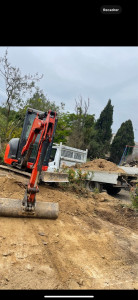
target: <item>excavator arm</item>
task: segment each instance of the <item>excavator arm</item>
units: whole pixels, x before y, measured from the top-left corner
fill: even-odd
[[[40,137],[38,145],[37,153],[35,161],[33,167],[31,175],[25,194],[24,198],[22,203],[26,211],[30,211],[35,209],[36,195],[39,191],[38,185],[39,177],[41,173],[42,168],[43,164],[47,151],[48,147],[52,140],[55,129],[56,120],[57,114],[49,109],[48,113],[41,114],[37,114],[37,115],[34,120],[27,140],[25,145],[22,150],[21,155],[22,155],[21,162],[21,168],[26,167],[28,161],[32,151],[37,135],[40,133]]]

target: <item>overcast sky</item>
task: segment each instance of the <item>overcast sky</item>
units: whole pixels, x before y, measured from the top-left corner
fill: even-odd
[[[90,99],[89,114],[95,114],[96,120],[107,103],[109,97],[114,108],[112,130],[114,134],[119,128],[122,123],[131,118],[133,125],[135,140],[138,143],[138,47],[8,47],[8,52],[9,62],[14,66],[19,67],[23,74],[33,74],[37,72],[44,75],[44,76],[39,83],[39,87],[41,88],[48,99],[54,101],[59,106],[61,102],[65,102],[65,111],[73,112],[75,107],[75,98],[77,101],[81,95],[84,100]],[[0,78],[0,106],[5,99],[5,87],[1,75]],[[0,47],[0,57],[5,53],[6,47]]]

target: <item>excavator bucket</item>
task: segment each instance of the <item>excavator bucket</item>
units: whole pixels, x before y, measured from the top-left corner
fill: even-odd
[[[34,211],[25,211],[23,206],[22,205],[22,200],[13,199],[7,198],[0,198],[0,216],[7,217],[23,217],[36,218],[55,219],[58,217],[59,209],[59,207],[58,203],[48,202],[42,202],[38,201],[36,202],[36,206]]]
[[[36,201],[36,204],[35,211],[31,212],[26,212],[24,211],[24,207],[22,205],[22,200],[17,199],[5,198],[0,198],[0,216],[11,217],[26,217],[37,218],[56,219],[58,216],[59,211],[59,207],[58,203],[38,201]],[[30,173],[25,172],[11,168],[8,169],[6,166],[1,166],[3,171],[0,171],[0,177],[6,176],[7,177],[11,176],[15,181],[16,182],[24,185],[24,187],[28,185],[29,179],[31,175]],[[57,179],[51,175],[45,178],[44,174],[47,172],[43,172],[43,178],[41,178],[42,182],[54,182],[52,181]],[[66,178],[64,178],[64,173],[61,179],[62,180],[66,180]],[[8,175],[7,173],[8,170]]]
[[[63,183],[61,182],[66,183],[64,182],[68,183],[69,182],[68,175],[67,173],[51,172],[42,172],[41,177],[40,177],[42,181],[42,182],[47,183]]]

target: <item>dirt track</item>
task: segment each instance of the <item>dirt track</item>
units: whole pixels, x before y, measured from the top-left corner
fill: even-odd
[[[136,213],[130,209],[124,208],[120,205],[120,200],[111,197],[104,193],[87,197],[82,197],[70,191],[59,188],[40,186],[40,192],[37,196],[37,200],[42,201],[55,201],[59,202],[60,211],[58,219],[54,220],[30,219],[0,218],[0,289],[137,289],[137,265],[136,246],[137,242]],[[22,199],[25,190],[23,185],[21,185],[10,175],[7,177],[0,177],[0,197],[6,197]]]

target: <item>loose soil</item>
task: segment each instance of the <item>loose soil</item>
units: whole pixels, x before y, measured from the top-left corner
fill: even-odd
[[[111,162],[104,159],[95,159],[91,161],[89,161],[80,165],[80,169],[92,170],[107,171],[118,172],[122,173],[126,173],[125,171],[120,168],[115,164]],[[78,165],[75,166],[78,167]]]
[[[47,185],[40,185],[40,193],[36,195],[38,201],[59,202],[59,216],[56,220],[23,218],[12,218],[0,217],[0,289],[63,289],[67,290],[80,289],[137,289],[137,251],[136,247],[138,238],[137,231],[137,213],[132,209],[122,205],[119,200],[108,195],[105,192],[100,194],[89,193],[87,197],[69,190],[67,186],[54,187]],[[22,199],[25,191],[25,185],[21,183],[18,176],[10,174],[0,177],[0,197],[9,197],[15,199]]]

